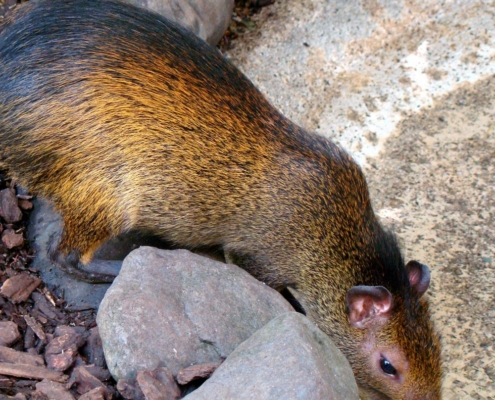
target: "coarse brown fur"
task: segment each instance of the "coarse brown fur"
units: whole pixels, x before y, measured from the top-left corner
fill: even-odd
[[[0,166],[9,168],[13,177],[36,194],[51,200],[64,219],[64,230],[56,253],[90,262],[94,251],[107,239],[132,228],[153,232],[186,248],[209,245],[222,246],[229,258],[275,289],[291,288],[308,316],[331,337],[350,360],[364,399],[439,399],[441,383],[440,346],[422,292],[415,287],[393,236],[382,229],[373,213],[364,176],[350,156],[331,141],[304,131],[277,112],[251,83],[216,51],[166,19],[122,3],[69,0],[30,3],[20,9],[5,23],[0,35]],[[373,308],[368,316],[353,319],[350,289],[354,287],[365,305],[389,297],[390,310]],[[391,378],[373,364],[372,357],[389,351],[403,367],[400,375]]]

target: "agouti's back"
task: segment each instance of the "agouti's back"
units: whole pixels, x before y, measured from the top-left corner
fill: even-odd
[[[9,45],[0,47],[1,68],[2,140],[9,153],[2,154],[8,165],[15,165],[18,178],[23,182],[28,179],[33,191],[53,198],[71,208],[86,209],[83,224],[106,215],[106,224],[116,232],[131,225],[143,223],[139,214],[153,216],[157,213],[180,214],[181,198],[203,196],[204,202],[188,209],[202,218],[222,220],[231,213],[224,213],[217,201],[226,202],[237,179],[246,180],[253,175],[251,171],[263,169],[267,161],[253,153],[265,153],[267,158],[273,157],[273,140],[269,139],[270,117],[277,115],[250,82],[218,54],[192,35],[185,35],[182,29],[153,15],[134,8],[108,3],[96,10],[93,2],[58,2],[53,6],[37,7],[35,14],[25,7],[22,18],[1,40]],[[196,220],[195,216],[182,215],[181,220]],[[163,186],[174,189],[164,196]],[[150,187],[142,188],[144,181],[149,182]]]
[[[96,10],[93,2],[57,2],[36,7],[35,14],[26,6],[13,28],[7,25],[0,49],[1,70],[2,141],[8,151],[1,155],[7,165],[14,165],[17,178],[37,193],[52,198],[65,214],[76,207],[83,218],[77,225],[89,227],[95,223],[110,227],[112,234],[133,226],[164,230],[179,242],[217,241],[227,233],[230,221],[248,215],[250,219],[258,213],[242,199],[260,197],[275,190],[273,183],[262,180],[284,157],[283,152],[304,152],[307,144],[318,145],[319,137],[310,137],[282,117],[240,72],[206,44],[181,28],[152,14],[109,1]],[[180,220],[181,230],[163,224],[163,217]],[[212,233],[211,223],[224,225],[223,232]],[[328,141],[321,144],[337,154],[341,152]],[[290,143],[291,149],[281,150],[282,142]],[[287,184],[297,177],[286,176]],[[200,232],[204,221],[206,233]]]
[[[329,334],[349,358],[364,398],[376,398],[378,392],[393,399],[439,399],[441,370],[438,339],[431,324],[426,302],[421,298],[429,283],[428,267],[413,261],[405,266],[394,238],[382,229],[373,214],[364,177],[352,158],[330,141],[302,130],[278,113],[235,67],[201,40],[160,16],[116,1],[46,0],[21,6],[5,24],[0,34],[0,167],[7,167],[18,181],[34,193],[50,199],[63,216],[65,230],[54,249],[54,263],[73,266],[90,262],[95,249],[110,237],[133,228],[152,231],[185,247],[221,245],[230,259],[273,287],[294,289],[307,315]]]

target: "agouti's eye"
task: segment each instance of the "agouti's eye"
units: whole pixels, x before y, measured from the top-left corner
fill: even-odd
[[[397,373],[397,371],[389,361],[383,358],[380,361],[380,366],[383,372],[389,375],[395,376]]]

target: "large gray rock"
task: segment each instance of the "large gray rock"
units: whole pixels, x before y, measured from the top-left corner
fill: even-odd
[[[133,378],[138,370],[151,370],[165,365],[176,377],[179,370],[191,365],[222,361],[241,343],[276,316],[293,309],[279,293],[256,280],[240,268],[197,255],[185,250],[160,250],[149,247],[142,247],[130,253],[124,261],[121,272],[105,295],[97,316],[97,321],[109,370],[116,380],[123,378]]]
[[[310,400],[347,400],[358,399],[358,391],[351,368],[345,357],[335,346],[328,337],[304,316],[291,311],[274,319],[239,346],[200,388],[185,398],[189,400],[214,400],[218,399],[255,400],[299,399]]]
[[[180,24],[210,44],[214,46],[220,41],[230,22],[233,10],[234,0],[125,0],[126,2],[146,8],[156,12]]]

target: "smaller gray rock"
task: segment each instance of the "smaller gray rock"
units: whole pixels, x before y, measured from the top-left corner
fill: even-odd
[[[213,46],[217,45],[229,25],[232,16],[234,0],[125,0],[126,2],[146,8],[156,12],[181,25],[195,34]]]
[[[255,400],[299,399],[303,400],[347,400],[358,399],[358,389],[349,363],[328,337],[303,315],[293,312],[279,316],[270,322],[238,347],[200,388],[184,398],[188,400],[214,400],[218,399]]]
[[[175,377],[180,370],[192,365],[221,362],[241,343],[272,319],[293,309],[279,293],[255,279],[242,269],[197,255],[185,250],[166,251],[148,247],[142,247],[129,254],[124,261],[121,272],[107,292],[101,304],[97,317],[98,326],[108,367],[115,379],[133,378],[139,370],[151,370],[165,365]]]

